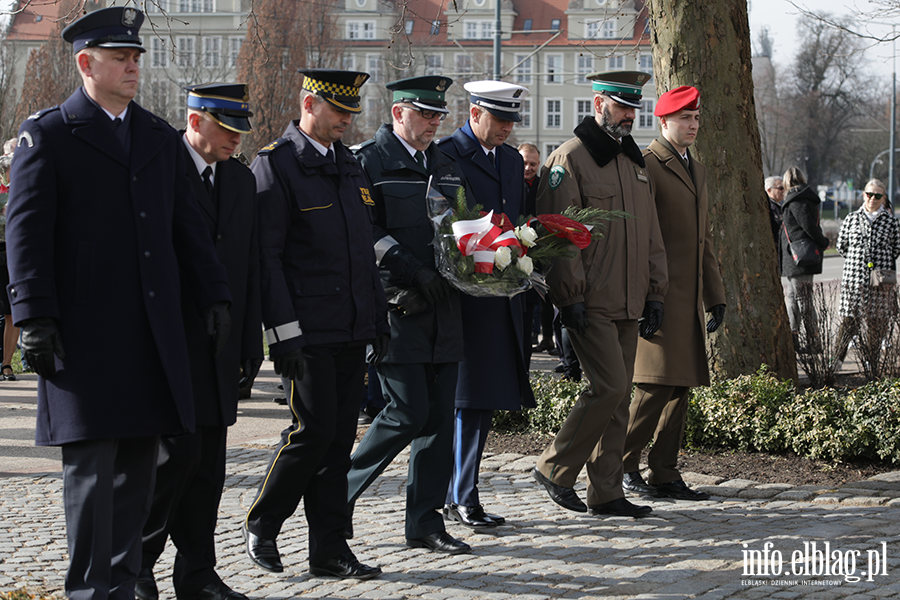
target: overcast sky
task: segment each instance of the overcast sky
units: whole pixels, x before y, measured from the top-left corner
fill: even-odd
[[[768,27],[770,34],[774,41],[774,52],[773,61],[781,65],[786,65],[792,62],[799,46],[796,34],[798,19],[804,18],[788,0],[749,0],[749,19],[752,37],[755,42],[763,26]],[[847,16],[862,12],[874,13],[870,0],[793,0],[796,5],[817,12],[829,12],[835,16]],[[890,78],[893,69],[892,52],[892,45],[888,43],[868,49],[865,55],[874,74]],[[870,32],[876,35],[885,35],[890,32],[890,27],[885,25],[870,24]]]

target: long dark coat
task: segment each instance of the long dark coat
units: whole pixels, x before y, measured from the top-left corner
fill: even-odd
[[[812,239],[822,251],[829,246],[829,241],[822,231],[819,222],[819,209],[820,199],[808,185],[794,187],[788,191],[782,204],[783,227],[781,233],[782,259],[782,276],[789,277],[801,275],[818,274],[822,273],[822,253],[817,263],[799,268],[794,262],[789,246],[788,237],[792,243],[804,238]]]
[[[456,400],[456,408],[499,410],[512,410],[536,406],[524,362],[523,328],[524,320],[524,295],[520,294],[510,298],[477,298],[465,295],[461,297],[463,321],[464,359],[460,366]],[[438,141],[441,150],[456,160],[464,172],[470,189],[474,190],[474,196],[467,199],[470,206],[481,203],[486,211],[505,212],[513,222],[524,213],[525,193],[523,158],[515,149],[505,144],[497,148],[498,170],[492,166],[467,123],[450,136]]]
[[[186,151],[187,173],[220,261],[226,269],[233,302],[230,308],[232,327],[225,346],[216,358],[210,350],[211,341],[206,332],[204,320],[186,293],[183,299],[183,312],[190,356],[197,426],[231,426],[236,420],[241,360],[253,358],[263,359],[260,298],[259,257],[255,178],[249,169],[234,158],[216,164],[214,198],[209,197],[194,162]]]
[[[181,272],[198,309],[222,300],[230,301],[225,270],[219,262],[187,179],[183,144],[176,130],[135,103],[130,103],[130,154],[115,137],[109,118],[79,88],[65,103],[31,117],[21,125],[12,178],[15,182],[8,209],[7,238],[13,322],[19,324],[26,319],[49,317],[57,320],[67,357],[56,360],[57,375],[50,379],[38,378],[37,445],[57,445],[83,440],[165,434],[194,429],[194,415],[188,359],[181,309]]]
[[[415,272],[424,265],[435,267],[433,240],[435,232],[428,215],[425,197],[429,176],[433,179],[432,185],[452,202],[459,187],[465,187],[465,177],[456,162],[431,143],[425,152],[428,171],[419,166],[393,133],[391,125],[385,124],[376,133],[374,139],[361,145],[357,155],[371,185],[375,216],[374,237],[376,254],[383,283],[387,286],[410,290]],[[450,294],[435,306],[429,305],[421,312],[404,316],[395,311],[388,312],[391,329],[391,341],[385,363],[448,363],[461,361],[463,357],[463,335],[459,293],[452,288]]]

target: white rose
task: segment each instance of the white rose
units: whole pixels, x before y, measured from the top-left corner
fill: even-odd
[[[501,246],[495,253],[494,259],[494,263],[500,270],[504,270],[511,264],[512,258],[511,252],[509,248],[505,246]]]
[[[517,268],[527,275],[531,274],[533,270],[533,262],[531,258],[527,256],[517,258]]]
[[[515,232],[517,237],[525,247],[529,248],[535,245],[535,242],[537,238],[537,233],[533,228],[526,225],[527,226],[516,227]]]

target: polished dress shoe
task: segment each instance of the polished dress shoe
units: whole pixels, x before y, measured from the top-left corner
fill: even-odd
[[[444,531],[439,531],[420,538],[407,538],[406,542],[407,546],[414,548],[427,548],[435,552],[439,552],[454,555],[468,553],[471,551],[471,547],[465,543],[455,539]]]
[[[661,498],[668,498],[680,500],[697,501],[708,500],[711,496],[704,492],[696,491],[689,488],[683,480],[653,485],[656,497]]]
[[[243,535],[245,540],[246,552],[248,556],[256,565],[265,570],[276,573],[280,573],[284,570],[280,558],[276,543],[274,539],[270,540],[261,538],[250,532],[245,524],[242,529]]]
[[[622,486],[624,490],[645,495],[655,496],[657,492],[656,488],[646,482],[638,471],[633,472],[628,472],[624,474],[623,479]]]
[[[141,568],[135,583],[135,597],[139,600],[158,600],[159,597],[157,585],[151,568]]]
[[[573,488],[567,488],[556,484],[546,477],[534,466],[531,472],[535,480],[545,487],[551,499],[556,503],[566,509],[577,512],[587,512],[587,508],[577,495]]]
[[[633,504],[625,498],[617,498],[617,499],[598,505],[590,506],[590,514],[597,516],[602,515],[624,516],[636,518],[644,517],[653,511],[649,506],[639,506]]]
[[[249,600],[247,596],[233,590],[220,580],[207,585],[195,594],[185,595],[176,594],[177,600]]]
[[[349,579],[367,580],[380,575],[383,571],[378,567],[371,567],[360,563],[353,553],[349,550],[321,564],[317,565],[310,563],[309,572],[315,576],[328,576]]]
[[[458,505],[454,503],[444,505],[443,514],[445,520],[454,521],[458,522],[465,526],[476,529],[497,526],[498,524],[486,516],[482,506],[470,507]]]
[[[497,525],[502,525],[506,523],[505,517],[485,512],[486,518],[492,521]]]

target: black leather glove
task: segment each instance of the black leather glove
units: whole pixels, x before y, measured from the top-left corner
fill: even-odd
[[[36,374],[46,379],[51,379],[56,373],[54,354],[61,359],[66,358],[57,324],[53,318],[45,317],[24,320],[20,325],[22,333],[21,345],[26,360]]]
[[[587,332],[588,322],[585,305],[582,301],[571,305],[560,308],[560,316],[562,324],[568,329],[584,336]]]
[[[241,377],[239,383],[239,388],[251,387],[261,367],[262,360],[257,358],[250,358],[241,361]]]
[[[649,340],[658,331],[662,324],[664,314],[663,303],[655,301],[646,301],[644,307],[642,317],[638,320],[639,330],[639,335],[643,338]]]
[[[389,334],[380,334],[368,346],[366,359],[368,364],[374,367],[379,366],[385,357],[389,348],[390,336]]]
[[[304,373],[304,363],[302,350],[298,349],[281,356],[274,358],[274,368],[275,372],[286,379],[298,381],[302,380]]]
[[[414,274],[412,283],[415,288],[419,290],[427,302],[433,305],[440,299],[447,295],[449,291],[449,287],[447,283],[433,267],[422,266]]]
[[[720,304],[712,307],[709,311],[710,317],[707,323],[706,328],[707,332],[710,333],[715,332],[723,322],[726,306],[725,304]]]
[[[218,356],[221,351],[224,347],[230,333],[231,325],[231,319],[229,311],[229,303],[222,301],[211,304],[203,310],[203,316],[207,332],[211,339],[214,356]]]

